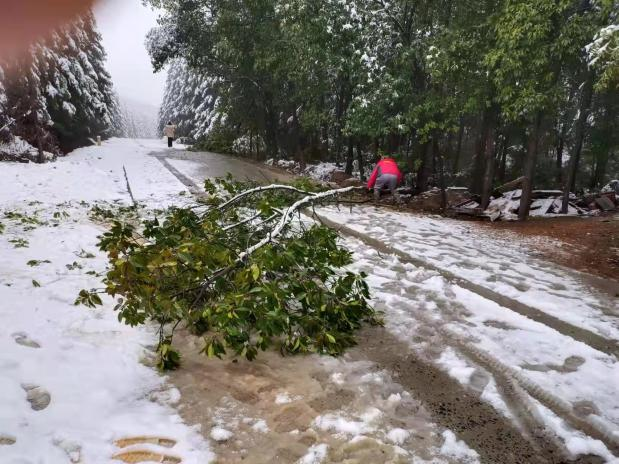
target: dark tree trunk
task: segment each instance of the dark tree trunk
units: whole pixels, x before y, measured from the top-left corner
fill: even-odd
[[[612,145],[604,144],[606,149],[599,147],[594,157],[595,161],[595,166],[592,172],[592,177],[590,183],[590,188],[595,189],[601,187],[605,179],[608,163],[612,156]],[[616,116],[610,107],[612,96],[608,94],[605,94],[604,99],[606,105],[604,117],[602,121],[602,132],[608,140],[612,140],[613,134],[613,120]]]
[[[494,181],[495,163],[495,130],[497,114],[497,110],[491,107],[488,111],[487,121],[485,125],[486,134],[484,134],[485,140],[483,144],[484,146],[484,162],[485,166],[481,202],[481,208],[485,210],[488,207]]]
[[[594,74],[593,71],[588,71],[582,92],[580,97],[579,114],[575,127],[573,151],[571,155],[568,168],[567,179],[564,191],[561,211],[562,215],[567,213],[569,204],[569,193],[575,190],[576,177],[585,133],[585,128],[590,109],[593,91]]]
[[[426,191],[428,188],[428,182],[430,177],[432,160],[433,156],[433,145],[431,142],[427,142],[422,145],[422,155],[421,164],[418,171],[417,176],[417,191],[420,193]]]
[[[522,193],[520,201],[518,216],[519,221],[524,221],[528,218],[530,209],[534,177],[539,145],[540,131],[543,115],[538,113],[532,126],[528,139],[526,157],[524,163],[524,170],[522,186]]]
[[[444,167],[444,157],[440,152],[438,143],[438,139],[436,136],[433,140],[433,155],[436,167],[438,177],[438,181],[439,187],[441,191],[441,208],[444,213],[447,208],[447,196],[445,176]]]
[[[265,138],[266,156],[274,159],[278,158],[279,150],[277,138],[277,114],[276,112],[270,103],[270,100],[267,96],[267,104],[264,112],[265,126]]]
[[[347,101],[347,92],[346,87],[347,77],[342,77],[337,98],[336,97],[335,116],[335,138],[334,145],[336,166],[340,167],[341,163],[342,135],[342,123],[346,109]]]
[[[460,119],[460,124],[458,132],[456,150],[454,156],[452,168],[452,173],[455,174],[459,171],[460,167],[460,160],[462,149],[463,140],[464,132],[464,119],[462,116]]]
[[[605,176],[608,164],[609,158],[609,152],[607,151],[597,153],[595,160],[595,166],[592,172],[592,176],[590,184],[590,189],[597,189],[601,187]]]
[[[484,111],[482,118],[481,128],[478,140],[475,154],[474,154],[470,188],[471,192],[479,194],[483,191],[484,158],[485,156],[485,146],[487,139],[486,135],[490,124],[490,117],[489,108]]]
[[[352,175],[353,170],[354,152],[354,147],[352,137],[348,137],[348,145],[346,161],[345,169],[345,173],[349,175]]]
[[[323,123],[321,126],[321,161],[328,161],[329,151],[329,130],[327,124]]]
[[[568,124],[565,122],[563,122],[558,138],[556,148],[556,160],[555,164],[556,172],[556,181],[558,185],[562,185],[563,181],[563,159],[565,140],[567,134],[567,130]]]
[[[502,184],[505,182],[506,172],[507,156],[509,144],[509,133],[506,133],[501,143],[500,159],[499,164],[498,174],[497,175],[500,182]]]
[[[364,171],[365,165],[363,157],[362,147],[360,142],[357,142],[357,157],[360,176],[361,181],[365,181],[366,179]]]

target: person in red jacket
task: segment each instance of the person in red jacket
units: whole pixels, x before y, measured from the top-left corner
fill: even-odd
[[[395,191],[398,185],[402,180],[403,176],[394,159],[387,156],[383,156],[376,166],[367,184],[368,189],[374,189],[374,197],[376,200],[380,200],[381,190],[388,189],[395,197]]]

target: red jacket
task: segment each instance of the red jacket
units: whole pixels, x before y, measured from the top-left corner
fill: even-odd
[[[368,189],[372,189],[374,186],[378,177],[383,174],[387,174],[396,175],[398,178],[398,185],[402,180],[402,174],[397,165],[394,159],[390,158],[384,158],[377,164],[369,180],[367,185]]]

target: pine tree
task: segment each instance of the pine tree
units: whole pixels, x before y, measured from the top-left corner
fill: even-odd
[[[10,137],[9,125],[10,121],[8,114],[7,99],[6,90],[4,85],[4,81],[5,77],[3,68],[0,64],[0,142],[5,142],[9,141]]]
[[[14,118],[15,122],[11,127],[11,134],[21,137],[35,147],[54,152],[67,152],[75,148],[89,144],[97,135],[105,138],[122,134],[124,130],[119,104],[113,90],[111,78],[105,67],[105,52],[92,14],[88,13],[54,32],[30,48],[30,53],[5,65],[4,76],[0,75],[4,90],[0,94],[5,96],[3,119]]]
[[[57,144],[56,139],[51,130],[52,121],[47,110],[46,101],[42,91],[41,71],[42,62],[34,51],[10,62],[4,74],[4,84],[6,95],[7,118],[11,124],[8,129],[11,135],[19,136],[36,148],[41,155],[43,151],[55,152]]]
[[[163,101],[159,115],[159,132],[163,131],[163,126],[170,122],[177,126],[177,137],[187,137],[197,140],[202,138],[208,134],[214,123],[218,118],[213,86],[213,79],[202,77],[197,73],[191,71],[184,60],[180,59],[172,62],[168,74]]]
[[[97,31],[92,14],[87,14],[59,31],[38,47],[38,54],[44,64],[42,84],[45,88],[48,108],[62,149],[66,151],[87,144],[98,135],[105,138],[122,133],[122,125],[119,106],[112,87],[111,77],[105,69],[104,64],[106,55],[101,44],[101,38]]]

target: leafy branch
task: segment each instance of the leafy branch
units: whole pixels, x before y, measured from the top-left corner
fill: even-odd
[[[340,197],[354,193],[354,187],[319,192],[286,185],[255,187],[220,179],[214,183],[207,181],[206,189],[210,194],[207,206],[170,209],[161,221],[157,219],[143,221],[139,231],[141,239],[136,241],[137,227],[116,220],[109,231],[102,236],[99,246],[109,257],[109,270],[104,280],[104,292],[120,299],[116,307],[121,321],[134,326],[152,321],[158,323],[160,367],[166,369],[178,367],[181,357],[172,347],[174,332],[180,325],[205,336],[204,354],[220,357],[229,352],[253,360],[259,351],[274,347],[284,354],[313,352],[336,355],[355,343],[354,333],[364,322],[381,323],[369,302],[369,290],[362,274],[355,274],[342,269],[353,261],[351,253],[339,246],[336,232],[301,217],[301,211],[310,206],[339,201]],[[77,302],[92,306],[100,304],[97,292],[82,291]]]

